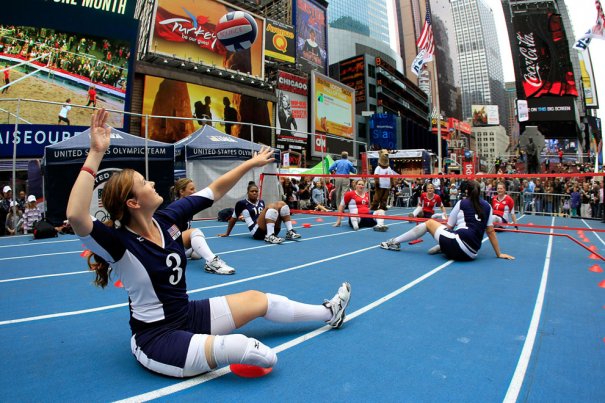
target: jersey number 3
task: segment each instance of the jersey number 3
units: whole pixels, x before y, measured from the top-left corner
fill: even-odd
[[[183,268],[180,266],[181,262],[181,257],[176,253],[172,253],[167,256],[166,261],[167,266],[172,269],[174,273],[170,276],[169,281],[172,285],[178,284],[181,279],[183,275]]]

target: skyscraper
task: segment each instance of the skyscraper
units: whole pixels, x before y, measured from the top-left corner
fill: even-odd
[[[362,2],[358,0],[333,0],[329,2],[328,11],[328,23],[330,27],[341,29],[361,34],[380,41],[390,45],[391,41],[390,32],[397,32],[395,31],[390,31],[390,24],[387,9],[387,1],[393,0],[369,0]]]
[[[464,119],[471,117],[471,105],[498,105],[501,111],[504,111],[505,102],[502,64],[494,17],[492,10],[483,0],[451,0],[458,51],[458,58],[460,66],[462,93],[462,115]]]

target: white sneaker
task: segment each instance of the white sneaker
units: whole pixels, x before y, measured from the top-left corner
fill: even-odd
[[[266,235],[264,239],[266,243],[267,242],[273,244],[280,244],[285,240],[281,238],[274,235],[275,234],[269,234],[271,235]]]
[[[382,232],[386,232],[388,230],[388,226],[384,225],[375,225],[373,228],[374,231]]]
[[[391,239],[388,240],[380,243],[380,247],[384,249],[396,251],[400,251],[400,245],[397,243],[396,243]]]
[[[326,322],[334,328],[340,328],[345,320],[345,310],[348,305],[350,298],[351,291],[351,287],[348,282],[344,282],[338,290],[335,296],[330,300],[326,300],[323,304],[326,308],[330,309],[332,313],[332,318]]]
[[[351,223],[354,230],[357,231],[359,228],[359,222],[356,220],[351,220]]]
[[[428,254],[432,255],[437,254],[441,252],[441,249],[439,244],[436,245],[432,247],[428,250]]]
[[[207,262],[204,267],[204,270],[209,273],[216,274],[227,275],[231,275],[235,273],[235,269],[229,266],[217,255],[211,262]]]
[[[285,238],[287,240],[293,240],[301,238],[301,235],[297,233],[292,229],[292,230],[287,231]]]

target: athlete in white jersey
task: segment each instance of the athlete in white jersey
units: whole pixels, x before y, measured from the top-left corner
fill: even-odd
[[[469,181],[467,187],[467,197],[456,204],[452,210],[445,226],[432,218],[398,237],[382,242],[379,246],[384,249],[399,251],[401,242],[409,242],[420,238],[428,231],[439,244],[428,250],[432,254],[442,252],[450,259],[461,261],[466,261],[475,259],[482,244],[483,237],[486,232],[498,258],[507,259],[515,259],[511,256],[501,253],[493,225],[493,218],[491,206],[484,200],[480,198],[480,192],[478,183],[474,181]]]
[[[111,222],[101,223],[89,215],[96,172],[109,146],[111,130],[106,124],[109,115],[103,108],[93,113],[90,135],[90,150],[70,194],[66,215],[74,231],[94,254],[95,263],[90,264],[96,272],[96,284],[105,287],[108,283],[110,266],[113,274],[119,277],[128,293],[131,331],[131,351],[144,367],[161,374],[178,377],[194,376],[232,363],[239,363],[267,367],[275,366],[277,359],[275,352],[257,340],[241,335],[228,335],[234,330],[259,317],[278,322],[323,321],[336,328],[343,324],[350,295],[350,285],[344,282],[334,297],[320,305],[303,304],[279,295],[250,291],[202,300],[189,301],[185,276],[187,263],[182,235],[193,215],[221,198],[250,169],[263,166],[272,161],[273,150],[264,148],[250,160],[238,165],[202,190],[172,203],[162,210],[157,210],[164,200],[155,191],[153,182],[148,181],[139,173],[128,168],[116,173],[105,183],[102,201],[110,216]]]
[[[213,253],[206,241],[204,234],[200,228],[191,228],[191,222],[188,222],[188,228],[182,234],[184,246],[186,250],[186,257],[195,260],[202,258],[205,260],[204,270],[209,273],[225,275],[235,274],[235,269],[226,264],[219,256]],[[187,178],[181,178],[175,182],[175,184],[171,189],[171,193],[173,200],[178,200],[184,197],[194,194],[196,191],[195,185],[191,179]]]

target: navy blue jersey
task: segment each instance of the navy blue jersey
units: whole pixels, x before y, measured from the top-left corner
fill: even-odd
[[[475,254],[480,249],[485,231],[487,226],[493,226],[493,222],[492,209],[489,203],[482,199],[480,200],[480,204],[483,214],[482,220],[477,215],[470,199],[462,199],[453,208],[448,219],[448,225],[454,228],[454,233],[458,234],[463,243]]]
[[[250,231],[253,233],[259,216],[265,208],[265,202],[262,200],[258,200],[255,204],[246,199],[237,202],[234,209],[233,217],[237,219],[241,215],[242,215]]]
[[[130,324],[133,334],[150,328],[164,325],[178,327],[186,320],[188,311],[188,299],[185,275],[187,261],[183,244],[181,232],[188,228],[188,223],[195,213],[212,206],[214,196],[211,190],[207,188],[201,191],[173,202],[164,209],[156,211],[153,217],[154,224],[159,228],[162,238],[162,247],[140,236],[125,226],[115,229],[93,219],[93,229],[90,235],[82,239],[87,248],[106,260],[124,285],[129,297],[130,313]]]

